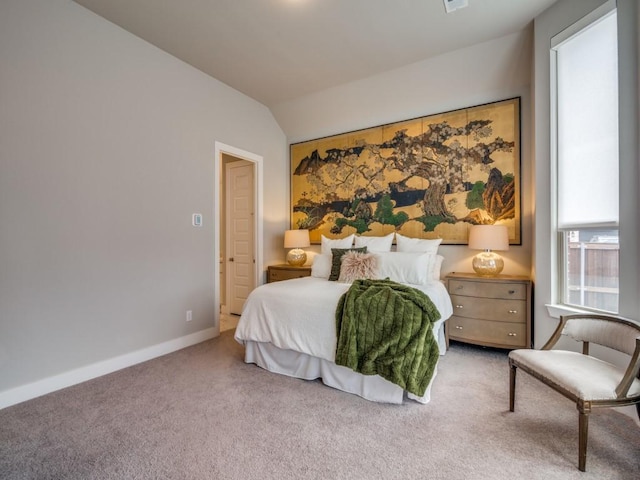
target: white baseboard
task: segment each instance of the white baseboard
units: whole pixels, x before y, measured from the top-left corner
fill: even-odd
[[[15,388],[0,392],[0,409],[4,408],[77,384],[141,363],[208,340],[218,335],[218,328],[209,328],[192,334],[155,345],[136,351],[92,364]]]

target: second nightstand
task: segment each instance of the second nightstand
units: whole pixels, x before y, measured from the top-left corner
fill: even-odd
[[[272,265],[268,266],[267,279],[267,283],[297,278],[306,277],[311,275],[311,266],[293,266],[286,264],[280,265]]]
[[[519,276],[500,275],[495,277],[482,277],[474,274],[452,273],[446,276],[448,288],[452,301],[454,313],[446,323],[447,343],[449,339],[481,345],[502,348],[531,348],[531,281],[527,277]]]

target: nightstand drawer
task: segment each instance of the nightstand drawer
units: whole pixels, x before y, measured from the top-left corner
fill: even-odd
[[[464,295],[466,296],[502,299],[526,300],[527,296],[527,285],[522,283],[509,283],[497,282],[493,283],[463,280],[457,280],[451,279],[449,282],[449,290],[451,294]]]
[[[503,322],[526,323],[527,317],[527,306],[526,301],[518,300],[507,300],[491,298],[468,297],[457,295],[451,295],[452,303],[455,316],[478,319],[493,320]]]
[[[447,274],[447,284],[453,307],[453,315],[446,323],[446,337],[459,341],[487,346],[510,349],[531,347],[532,327],[531,311],[532,297],[532,285],[530,280],[523,276],[499,275],[492,277],[484,277],[469,273],[454,273]]]
[[[499,322],[464,318],[456,316],[452,316],[447,322],[447,326],[450,339],[464,341],[491,346],[508,347],[527,347],[526,323],[517,323]]]
[[[269,275],[269,282],[279,281],[297,278],[301,278],[309,275],[304,272],[295,271],[287,270],[270,270]]]
[[[292,279],[305,277],[310,276],[311,272],[311,267],[296,267],[285,265],[279,265],[275,266],[269,266],[268,268],[267,281],[268,283]]]

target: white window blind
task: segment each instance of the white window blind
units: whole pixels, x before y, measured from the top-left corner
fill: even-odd
[[[557,100],[558,229],[565,230],[581,227],[614,227],[618,225],[619,197],[618,134],[617,21],[615,10],[609,14],[555,46],[557,81]]]

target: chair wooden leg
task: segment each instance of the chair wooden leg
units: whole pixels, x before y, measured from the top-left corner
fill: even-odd
[[[510,366],[510,387],[509,404],[510,412],[514,412],[515,397],[516,375],[516,366],[512,364]]]
[[[586,469],[587,444],[588,442],[588,433],[589,413],[587,412],[580,411],[579,416],[579,470],[584,472]]]

